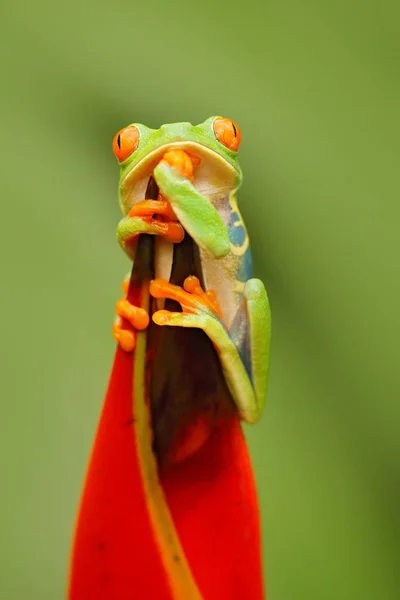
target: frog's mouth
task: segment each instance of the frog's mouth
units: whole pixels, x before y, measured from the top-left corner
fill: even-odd
[[[226,194],[237,187],[238,173],[234,167],[216,152],[198,143],[192,142],[182,142],[178,141],[159,147],[144,158],[129,171],[120,184],[120,195],[122,212],[126,215],[134,204],[144,199],[151,178],[156,167],[162,159],[165,153],[171,150],[179,149],[197,157],[201,161],[195,170],[195,176],[193,184],[197,191],[214,202],[216,198]]]

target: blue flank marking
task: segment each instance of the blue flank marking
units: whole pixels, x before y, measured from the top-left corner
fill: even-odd
[[[238,296],[239,307],[237,313],[229,330],[229,334],[236,346],[240,357],[251,382],[254,386],[252,369],[250,332],[247,312],[243,300],[243,296],[241,292]],[[249,244],[245,252],[242,256],[234,256],[237,260],[237,266],[236,279],[240,282],[244,283],[253,277],[252,254]],[[237,247],[243,247],[246,242],[247,234],[245,229],[242,225],[238,226],[233,225],[240,219],[238,215],[235,211],[231,211],[230,220],[228,227],[229,238],[232,244]]]
[[[240,247],[244,245],[247,237],[247,233],[245,229],[242,225],[238,226],[234,226],[233,223],[238,221],[238,215],[235,213],[231,213],[231,219],[228,227],[229,239],[234,246]],[[252,258],[250,246],[249,245],[242,257],[238,257],[237,279],[242,282],[245,282],[252,277]]]
[[[243,256],[239,258],[237,273],[237,279],[242,282],[246,282],[252,278],[253,272],[252,255],[250,245]]]
[[[242,246],[246,239],[246,232],[243,226],[235,226],[234,223],[238,221],[238,217],[237,213],[232,212],[230,217],[230,221],[228,227],[228,231],[230,240],[233,245],[238,246]]]

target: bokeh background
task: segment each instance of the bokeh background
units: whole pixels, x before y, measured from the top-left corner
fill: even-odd
[[[399,343],[400,237],[398,122],[399,112],[399,11],[397,2],[290,0],[279,2],[208,0],[197,2],[46,2],[14,1],[1,9],[1,202],[0,593],[0,600],[60,600],[64,597],[71,534],[84,472],[114,352],[110,331],[115,303],[128,263],[115,241],[115,228],[120,217],[117,199],[118,167],[110,149],[116,130],[135,120],[155,128],[166,122],[189,120],[195,124],[216,113],[236,119],[242,130],[241,162],[245,178],[239,201],[251,235],[256,273],[266,283],[273,310],[272,368],[267,411],[259,426],[246,429],[258,482],[263,523],[265,571],[270,600],[394,600],[400,597],[399,541],[400,393]]]

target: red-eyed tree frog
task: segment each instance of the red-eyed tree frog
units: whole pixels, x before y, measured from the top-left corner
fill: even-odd
[[[117,133],[113,142],[114,152],[120,164],[119,196],[123,217],[117,227],[117,238],[122,248],[135,263],[139,238],[151,236],[151,270],[153,278],[149,286],[149,300],[147,306],[134,307],[125,297],[117,303],[117,316],[113,330],[114,337],[127,352],[134,351],[136,333],[122,328],[123,318],[130,322],[134,330],[148,329],[148,353],[151,405],[158,415],[156,427],[156,444],[167,444],[165,437],[170,438],[172,418],[167,415],[173,410],[175,424],[177,411],[181,420],[197,405],[199,416],[202,411],[217,413],[221,394],[233,401],[242,419],[249,423],[256,423],[264,407],[268,379],[271,321],[269,304],[265,287],[259,279],[252,278],[252,261],[248,235],[237,205],[236,192],[242,182],[242,174],[237,158],[241,135],[239,128],[232,120],[220,117],[211,117],[199,125],[184,122],[164,125],[156,131],[141,124],[131,124]]]

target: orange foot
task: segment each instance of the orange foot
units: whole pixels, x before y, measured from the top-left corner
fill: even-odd
[[[198,278],[192,275],[186,278],[182,287],[174,285],[162,279],[156,279],[151,282],[150,287],[150,294],[156,298],[166,298],[177,301],[181,305],[183,313],[186,313],[198,315],[204,312],[210,312],[216,316],[222,318],[221,310],[213,290],[204,291],[201,286]],[[175,313],[165,310],[159,310],[153,314],[153,321],[159,325],[166,325],[175,315],[181,315],[182,313]]]
[[[131,208],[127,216],[139,218],[150,225],[154,234],[162,236],[174,243],[179,243],[183,240],[185,233],[183,227],[178,221],[176,216],[169,202],[163,199],[160,195],[158,200],[145,200],[135,203]]]
[[[127,320],[135,330],[142,330],[148,327],[149,321],[149,314],[142,308],[137,307],[133,305],[127,300],[126,296],[128,292],[129,283],[129,279],[123,281],[122,288],[125,296],[119,300],[116,305],[116,311],[117,315],[113,325],[113,337],[123,350],[129,352],[134,349],[136,341],[136,332],[122,328],[123,323],[123,319]]]
[[[186,151],[179,149],[173,149],[166,152],[163,157],[162,161],[166,162],[170,166],[174,168],[185,178],[189,179],[193,184],[194,178],[194,168],[198,166],[201,162],[200,158]]]

